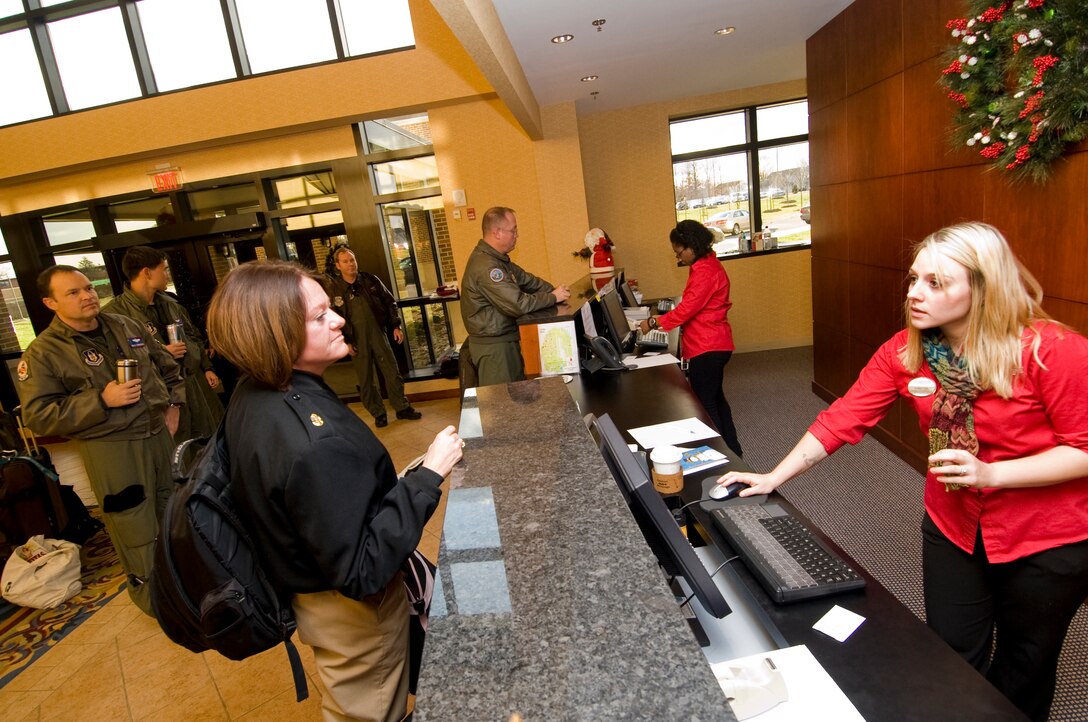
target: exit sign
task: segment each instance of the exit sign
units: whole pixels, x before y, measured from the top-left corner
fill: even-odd
[[[157,170],[148,174],[151,180],[152,188],[155,193],[162,193],[180,190],[182,185],[179,168],[168,168],[170,169]]]

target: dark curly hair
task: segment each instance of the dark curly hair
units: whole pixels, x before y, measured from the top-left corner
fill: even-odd
[[[697,221],[688,219],[679,222],[675,228],[670,232],[670,242],[675,245],[692,250],[696,259],[700,258],[713,252],[712,246],[714,241],[714,237],[710,230]]]

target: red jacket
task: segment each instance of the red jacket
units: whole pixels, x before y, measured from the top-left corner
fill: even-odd
[[[732,305],[729,297],[730,285],[729,279],[721,263],[714,254],[710,253],[695,261],[690,268],[689,276],[680,301],[673,310],[658,317],[658,326],[666,331],[679,326],[683,328],[682,345],[683,356],[688,359],[712,351],[731,351],[735,349],[730,325],[727,319],[727,314]]]
[[[1038,355],[1045,369],[1034,360],[1026,333],[1022,373],[1015,378],[1013,396],[1004,400],[992,391],[983,392],[973,403],[975,429],[980,447],[978,458],[986,463],[1032,456],[1059,445],[1088,450],[1088,340],[1055,324],[1041,323],[1036,326],[1043,336]],[[990,563],[1001,563],[1088,538],[1088,477],[1043,487],[1012,489],[965,489],[951,492],[927,473],[924,495],[925,509],[941,531],[962,550],[972,552],[979,524]],[[925,363],[917,374],[909,374],[898,359],[898,350],[906,343],[906,331],[902,331],[879,348],[849,391],[818,416],[809,430],[830,454],[844,443],[857,443],[870,427],[878,423],[899,396],[907,400],[918,414],[920,428],[927,433],[932,415],[932,396],[914,397],[906,389],[911,378],[923,376],[937,381]],[[865,485],[882,481],[865,477],[859,469],[859,492]]]

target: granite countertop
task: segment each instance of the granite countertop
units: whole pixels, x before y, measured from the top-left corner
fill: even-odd
[[[466,440],[465,457],[452,476],[439,561],[439,577],[428,632],[415,714],[415,720],[509,720],[515,713],[525,720],[735,720],[645,541],[626,506],[560,376],[481,388],[463,404],[460,433]]]

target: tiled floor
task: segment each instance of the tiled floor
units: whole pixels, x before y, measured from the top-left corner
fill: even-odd
[[[168,641],[152,618],[143,615],[123,592],[0,690],[0,719],[10,722],[25,720],[133,721],[153,718],[157,721],[254,720],[301,721],[320,720],[320,697],[312,655],[306,647],[298,645],[309,677],[310,699],[296,704],[287,658],[282,646],[241,662],[232,662],[211,651],[198,656]],[[449,424],[458,425],[459,403],[457,398],[414,403],[424,416],[420,421],[396,421],[390,412],[390,426],[375,430],[399,469],[424,452],[436,433]],[[82,498],[94,500],[81,477],[82,469],[72,444],[49,447],[64,483],[74,483]],[[433,561],[437,556],[446,497],[426,529],[419,547]],[[351,406],[373,429],[373,421],[358,403]]]

